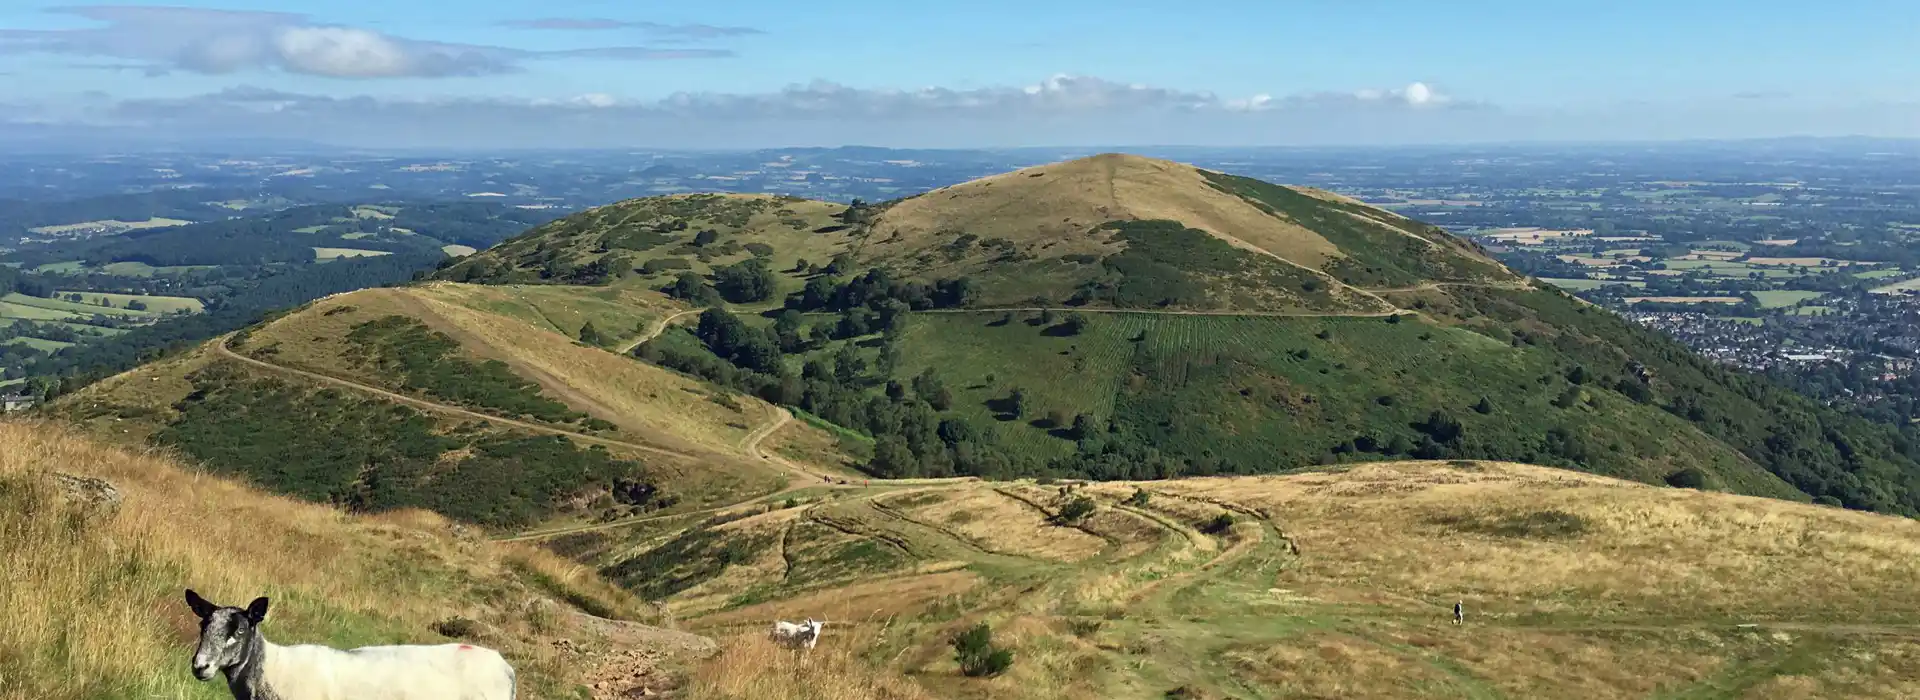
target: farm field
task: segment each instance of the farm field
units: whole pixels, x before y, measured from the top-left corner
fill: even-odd
[[[315,261],[327,261],[347,257],[365,257],[391,255],[389,251],[382,251],[348,248],[320,247],[314,247]]]
[[[1824,296],[1824,292],[1796,290],[1767,290],[1752,292],[1762,308],[1779,308],[1792,306],[1801,302],[1818,298]]]
[[[1632,280],[1575,279],[1561,278],[1539,278],[1543,282],[1572,291],[1586,291],[1612,285],[1633,287],[1637,288],[1646,286],[1644,282]]]
[[[1884,279],[1903,276],[1911,273],[1905,270],[1897,269],[1885,269],[1862,272],[1855,272],[1851,273],[1854,277],[1864,279]]]
[[[144,221],[132,222],[112,220],[93,221],[62,225],[37,227],[29,229],[33,233],[56,235],[65,233],[95,229],[104,229],[117,232],[186,225],[193,222],[181,220],[155,217]]]
[[[463,256],[470,255],[478,251],[475,247],[457,244],[449,244],[442,247],[442,251],[451,256]]]
[[[1659,296],[1655,297],[1629,297],[1624,300],[1630,304],[1644,301],[1660,303],[1718,303],[1733,304],[1741,302],[1742,298],[1729,296],[1703,297]]]
[[[128,318],[148,318],[158,314],[154,311],[142,311],[125,308],[125,299],[117,301],[111,299],[114,295],[92,292],[60,291],[60,297],[48,299],[13,293],[0,298],[9,303],[66,313],[70,317],[82,318],[99,315]],[[72,301],[66,295],[81,294],[82,301]],[[112,305],[98,304],[104,298]]]
[[[182,311],[198,313],[204,311],[205,305],[201,300],[187,297],[152,295],[136,295],[75,290],[60,290],[57,294],[64,295],[77,293],[90,302],[104,297],[115,306],[124,310],[128,302],[138,300],[145,304],[150,312],[163,314]]]
[[[54,352],[75,345],[73,343],[30,337],[16,337],[2,342],[9,344],[21,345],[31,347],[49,352]]]
[[[1901,293],[1905,293],[1915,291],[1920,291],[1920,277],[1915,278],[1875,288],[1871,290],[1874,293],[1888,294]]]
[[[33,272],[55,274],[77,274],[87,269],[84,261],[75,260],[41,265],[34,268]]]
[[[0,299],[0,318],[9,318],[42,321],[61,321],[82,317],[73,312],[17,303]]]

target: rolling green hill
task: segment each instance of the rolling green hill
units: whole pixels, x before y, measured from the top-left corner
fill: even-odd
[[[1920,448],[1893,429],[1848,419],[1757,379],[1715,367],[1670,342],[1510,273],[1471,244],[1432,226],[1325,192],[1277,185],[1139,157],[1104,155],[991,177],[889,202],[846,206],[781,198],[704,195],[635,200],[554,222],[441,271],[446,278],[649,289],[732,313],[704,316],[696,332],[670,331],[637,350],[644,359],[816,415],[875,439],[866,469],[882,476],[1065,474],[1113,478],[1280,471],[1313,464],[1417,457],[1525,460],[1657,483],[1699,484],[1741,492],[1902,513],[1920,510]]]

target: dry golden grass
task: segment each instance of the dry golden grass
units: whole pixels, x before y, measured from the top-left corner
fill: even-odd
[[[1376,591],[1434,605],[1462,596],[1486,616],[1580,612],[1594,616],[1653,617],[1683,611],[1688,616],[1789,616],[1795,619],[1920,620],[1920,523],[1911,520],[1767,499],[1659,488],[1547,468],[1489,462],[1467,471],[1422,462],[1357,466],[1343,473],[1264,478],[1200,479],[1169,482],[1155,489],[1222,499],[1269,510],[1306,555],[1282,583],[1315,594],[1353,589],[1357,580]],[[1497,523],[1545,512],[1567,513],[1584,522],[1584,532],[1572,538],[1499,536],[1449,523]]]
[[[987,550],[1023,556],[1069,562],[1080,561],[1098,554],[1104,545],[1104,540],[1076,529],[1051,525],[1041,513],[1032,507],[988,489],[965,490],[953,498],[934,503],[915,504],[914,493],[883,499],[882,503],[895,504],[918,521],[963,535]]]
[[[1767,266],[1793,266],[1818,267],[1830,262],[1839,265],[1851,265],[1853,261],[1842,260],[1820,257],[1750,257],[1745,262],[1750,265]]]
[[[195,683],[184,669],[197,624],[179,597],[190,586],[216,601],[237,604],[265,594],[276,600],[266,630],[277,641],[338,644],[435,642],[433,623],[460,615],[483,623],[478,641],[502,649],[521,671],[524,697],[554,697],[553,688],[573,675],[538,638],[561,628],[560,612],[518,570],[540,571],[572,595],[597,598],[615,611],[635,608],[628,596],[580,575],[549,555],[531,550],[497,548],[431,514],[414,512],[359,519],[325,507],[261,493],[240,484],[187,471],[162,454],[104,447],[57,425],[36,422],[6,422],[0,424],[0,544],[8,560],[0,570],[0,608],[7,611],[0,633],[0,697],[57,700],[106,697],[225,697],[224,686]],[[124,499],[115,513],[90,517],[60,496],[43,473],[58,472],[108,480]]]
[[[727,641],[719,655],[696,670],[690,690],[694,697],[716,700],[916,700],[937,698],[912,681],[886,671],[876,671],[852,652],[859,644],[841,634],[839,629],[829,628],[822,639],[832,639],[807,652],[781,648],[767,639],[765,632],[743,634]]]
[[[1213,189],[1196,167],[1130,155],[1106,154],[1094,157],[1034,167],[938,189],[892,206],[875,223],[873,236],[862,250],[863,257],[878,258],[906,255],[943,244],[962,231],[984,238],[1004,237],[1030,249],[1048,242],[1047,256],[1081,253],[1102,254],[1116,252],[1119,247],[1088,235],[1096,227],[1109,221],[1135,219],[1171,219],[1210,233],[1237,246],[1269,254],[1313,270],[1342,253],[1327,239],[1293,222],[1267,214],[1239,197]]]

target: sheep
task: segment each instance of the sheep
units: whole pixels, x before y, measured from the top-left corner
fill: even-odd
[[[193,677],[205,683],[218,672],[225,674],[230,691],[237,700],[514,700],[516,696],[516,672],[497,651],[463,644],[360,647],[346,651],[318,645],[279,646],[270,642],[258,631],[268,612],[269,598],[256,598],[246,609],[215,605],[189,589],[185,594],[187,604],[202,622],[199,640],[190,662]]]
[[[799,648],[814,649],[817,643],[824,623],[809,618],[803,623],[793,623],[782,621],[776,621],[769,637],[777,643],[790,648]]]

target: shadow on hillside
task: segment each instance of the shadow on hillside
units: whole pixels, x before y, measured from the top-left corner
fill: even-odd
[[[994,413],[995,420],[1002,422],[1010,422],[1018,420],[1019,416],[1013,412],[1017,404],[1010,398],[1004,397],[989,399],[981,404]]]
[[[1072,328],[1072,324],[1061,322],[1046,328],[1040,333],[1044,336],[1051,337],[1072,337],[1080,333]]]

